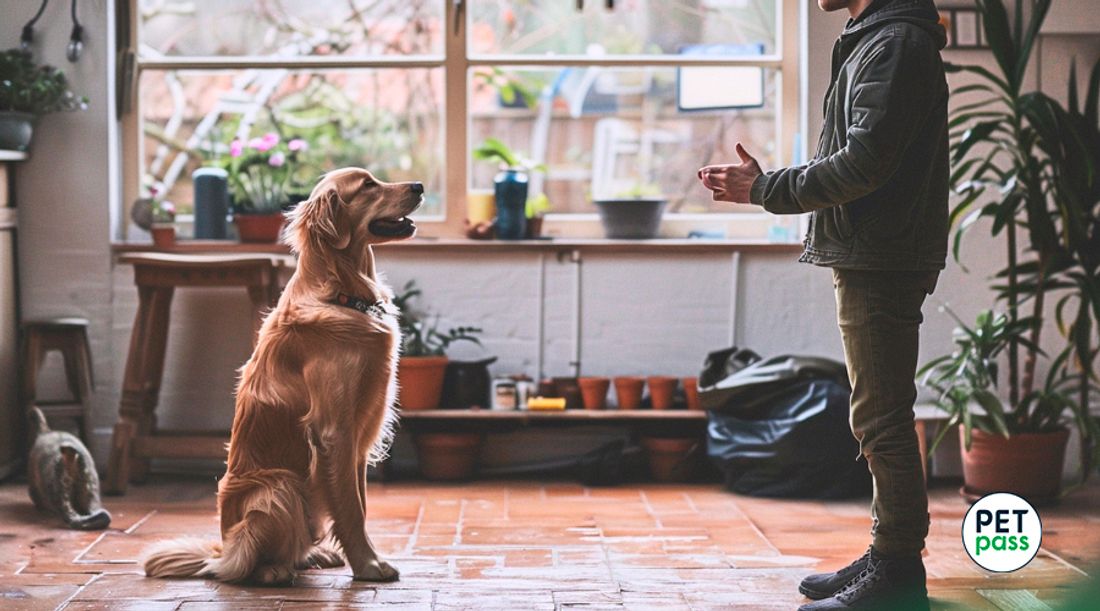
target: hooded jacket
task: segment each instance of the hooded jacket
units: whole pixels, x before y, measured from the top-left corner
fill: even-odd
[[[824,101],[824,121],[816,154],[808,164],[771,171],[759,176],[751,187],[751,201],[778,215],[812,212],[801,261],[834,268],[874,270],[934,271],[945,267],[948,231],[949,143],[947,125],[948,89],[940,53],[947,41],[932,0],[892,0],[857,20],[850,20],[832,50],[832,80]]]

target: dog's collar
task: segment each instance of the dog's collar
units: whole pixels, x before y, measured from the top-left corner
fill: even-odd
[[[341,306],[353,309],[365,314],[380,317],[387,315],[397,315],[396,309],[391,303],[377,300],[373,301],[369,301],[359,297],[342,293],[338,293],[336,298],[332,303]]]

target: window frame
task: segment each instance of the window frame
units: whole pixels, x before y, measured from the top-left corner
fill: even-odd
[[[118,61],[120,134],[122,141],[122,209],[118,233],[125,239],[132,204],[140,195],[141,167],[144,154],[138,86],[144,70],[229,70],[254,68],[323,70],[328,69],[440,68],[444,71],[443,150],[444,214],[418,217],[422,237],[463,238],[467,194],[471,180],[469,93],[470,70],[479,67],[691,67],[695,66],[722,67],[748,66],[774,70],[779,93],[776,103],[776,161],[781,165],[789,164],[803,122],[799,110],[803,89],[800,76],[800,9],[798,0],[778,0],[776,52],[768,55],[727,58],[702,56],[624,55],[593,57],[578,55],[531,56],[511,54],[468,54],[466,3],[471,0],[443,0],[446,29],[443,54],[366,57],[349,56],[265,57],[231,57],[203,56],[142,59],[137,51],[140,27],[138,0],[127,0],[116,25],[122,50]],[[767,226],[769,214],[762,212],[670,213],[664,217],[663,227],[684,236],[694,223],[704,222],[711,228],[724,226],[731,238],[758,242],[766,232],[754,229]],[[544,220],[544,233],[574,237],[602,237],[597,213],[551,213]],[[753,227],[743,239],[736,236],[746,232],[746,227]]]

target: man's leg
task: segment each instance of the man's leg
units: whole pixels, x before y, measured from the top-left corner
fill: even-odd
[[[927,295],[933,291],[938,273],[886,272],[834,270],[838,317],[852,389],[851,410],[852,429],[868,462],[874,481],[874,495],[872,505],[874,550],[886,556],[915,556],[922,550],[928,530],[927,498],[914,420],[913,408],[917,393],[915,382],[919,345],[919,327],[922,321],[921,307]]]
[[[927,607],[924,571],[920,556],[928,530],[927,497],[914,421],[915,384],[923,301],[934,289],[938,273],[833,270],[838,317],[851,384],[851,425],[874,479],[872,547],[866,555],[837,573],[809,576],[799,589],[810,598],[829,598],[805,607],[809,609],[832,609],[895,604],[904,609],[912,601],[915,609]],[[866,581],[869,587],[853,587],[870,567],[881,577]]]

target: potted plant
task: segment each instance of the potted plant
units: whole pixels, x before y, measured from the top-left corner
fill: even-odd
[[[248,140],[234,139],[230,145],[230,156],[225,163],[233,204],[233,217],[242,242],[273,242],[277,240],[285,220],[284,209],[295,202],[291,201],[293,186],[291,181],[294,167],[300,153],[308,149],[306,140],[295,138],[284,142],[278,134],[270,132],[262,136]]]
[[[452,344],[459,341],[469,341],[480,345],[477,334],[481,332],[480,328],[462,326],[440,331],[438,327],[438,317],[431,318],[426,314],[413,308],[411,302],[422,294],[413,281],[408,281],[401,294],[394,297],[394,303],[400,310],[399,322],[402,335],[402,349],[398,369],[398,379],[400,386],[399,403],[404,410],[422,410],[439,408],[447,362],[446,350]]]
[[[987,310],[979,313],[974,326],[968,326],[947,310],[958,323],[954,336],[955,351],[928,362],[918,373],[922,384],[936,392],[936,404],[948,414],[948,420],[930,446],[931,453],[948,433],[958,428],[961,443],[966,494],[978,496],[997,491],[1012,492],[1036,502],[1049,501],[1058,495],[1066,445],[1070,433],[1062,417],[1069,413],[1084,439],[1094,438],[1100,432],[1095,421],[1073,401],[1068,388],[1075,381],[1061,370],[1060,363],[1053,364],[1044,386],[1032,390],[1013,405],[1006,405],[999,395],[999,356],[1014,342],[1031,348],[1026,336],[1033,326],[1030,319],[1011,320],[1008,315]]]
[[[1098,379],[1093,367],[1098,350],[1095,330],[1100,323],[1100,188],[1100,129],[1097,124],[1100,95],[1100,66],[1094,68],[1084,105],[1080,109],[1075,75],[1071,76],[1068,108],[1039,91],[1024,92],[1025,74],[1035,42],[1050,5],[1050,0],[1035,1],[1029,21],[1023,19],[1023,2],[1015,2],[1015,26],[1010,26],[1004,0],[978,0],[977,8],[997,67],[994,71],[982,66],[948,65],[948,72],[968,72],[978,76],[979,82],[956,88],[952,94],[981,95],[982,100],[957,106],[950,118],[953,167],[951,181],[962,200],[951,212],[952,223],[957,222],[953,255],[958,261],[962,234],[981,217],[989,217],[993,236],[1005,235],[1006,267],[997,276],[998,299],[1006,304],[1006,326],[1014,330],[1005,336],[1007,368],[1007,413],[1015,413],[1047,393],[1036,381],[1040,339],[1052,290],[1060,294],[1054,310],[1065,345],[1052,362],[1051,375],[1059,377],[1055,387],[1062,392],[1069,383],[1077,386],[1075,412],[1081,418],[1083,474],[1087,475],[1096,461],[1098,449],[1094,422],[1087,417],[1091,391]],[[1017,332],[1019,321],[1026,321],[1026,332]],[[1029,314],[1020,314],[1023,306],[1031,308]]]
[[[25,152],[29,150],[33,134],[34,125],[38,117],[55,112],[82,110],[87,108],[87,98],[75,94],[69,90],[66,76],[61,70],[51,66],[36,64],[30,53],[19,49],[11,49],[0,53],[0,149]]]
[[[496,162],[500,165],[500,172],[494,177],[494,190],[497,215],[496,226],[496,234],[498,238],[508,240],[522,240],[527,234],[528,185],[529,173],[533,171],[545,171],[545,166],[534,162],[515,152],[501,141],[495,138],[488,138],[473,151],[474,160]]]
[[[627,190],[610,197],[594,199],[607,239],[651,239],[657,236],[659,228],[668,200],[661,193],[659,186],[648,183],[640,183]]]
[[[170,248],[175,245],[176,238],[175,217],[176,212],[174,204],[160,196],[156,189],[151,189],[152,203],[152,223],[150,229],[154,245],[159,248]]]

